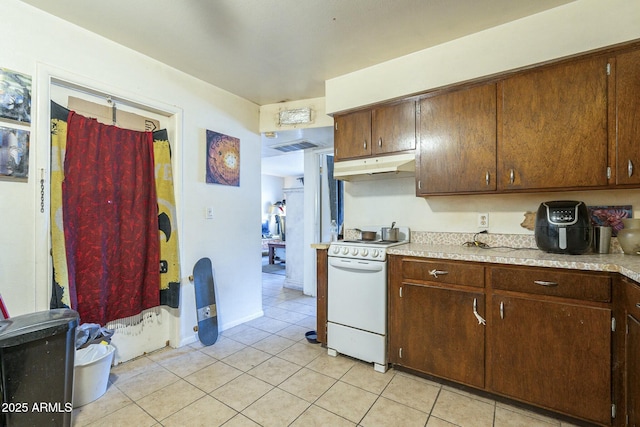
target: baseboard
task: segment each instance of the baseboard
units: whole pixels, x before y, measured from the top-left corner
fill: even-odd
[[[295,281],[287,279],[283,282],[283,287],[290,289],[301,291],[303,290],[303,282]]]
[[[264,312],[265,311],[261,310],[253,314],[237,320],[219,325],[219,331],[221,332],[223,331],[255,319],[264,316]]]

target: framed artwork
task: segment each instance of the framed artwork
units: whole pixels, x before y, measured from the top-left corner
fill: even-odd
[[[27,181],[28,177],[29,153],[29,141],[30,135],[29,131],[14,128],[0,127],[0,179],[9,180]]]
[[[622,206],[587,206],[591,217],[592,224],[599,226],[612,226],[612,236],[617,236],[617,232],[623,228],[623,224],[621,220],[627,218],[632,218],[633,214],[632,205],[626,205]]]
[[[232,186],[239,186],[240,180],[240,139],[212,131],[206,130],[206,146],[207,150],[206,163],[206,183],[218,184]]]
[[[32,80],[30,76],[15,72],[4,68],[0,68],[0,119],[10,121],[21,123],[31,123],[31,94]]]

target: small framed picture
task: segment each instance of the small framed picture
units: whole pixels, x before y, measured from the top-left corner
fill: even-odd
[[[0,127],[0,179],[7,180],[27,181],[28,177],[29,161],[29,145],[30,131],[5,127]]]
[[[238,187],[240,184],[240,139],[212,131],[206,130],[206,146],[207,150],[206,161],[206,183],[218,184]]]
[[[27,124],[31,123],[31,99],[32,77],[27,75],[3,68],[0,68],[0,120],[10,121],[23,124]]]

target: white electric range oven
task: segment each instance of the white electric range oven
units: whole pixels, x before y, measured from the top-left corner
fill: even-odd
[[[385,372],[387,368],[387,264],[386,248],[408,243],[410,232],[408,227],[399,227],[399,241],[379,241],[381,227],[366,227],[362,231],[378,231],[376,240],[371,241],[357,240],[345,240],[331,243],[328,251],[327,344],[329,355],[335,356],[340,353],[368,362],[372,362],[376,371]]]

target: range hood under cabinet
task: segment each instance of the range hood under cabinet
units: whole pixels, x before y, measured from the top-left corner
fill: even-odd
[[[335,162],[333,175],[335,179],[347,181],[358,179],[364,179],[373,175],[384,174],[396,176],[415,176],[415,154],[402,154],[359,159],[342,161]]]

